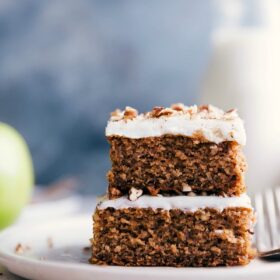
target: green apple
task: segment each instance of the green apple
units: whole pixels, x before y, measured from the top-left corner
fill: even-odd
[[[21,135],[13,128],[4,123],[0,123],[0,229],[9,225],[15,221],[23,207],[27,204],[31,197],[34,181],[34,174],[32,160],[27,144]]]

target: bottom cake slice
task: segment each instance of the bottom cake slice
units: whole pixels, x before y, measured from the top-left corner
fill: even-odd
[[[135,201],[131,201],[124,197],[113,200],[106,200],[99,203],[93,217],[94,223],[94,236],[92,240],[92,257],[90,261],[94,264],[121,265],[126,266],[200,266],[243,265],[248,264],[254,256],[254,251],[251,247],[252,231],[255,218],[248,195],[243,195],[239,197],[228,197],[202,196],[190,197],[186,196],[166,197],[160,197],[142,196]]]

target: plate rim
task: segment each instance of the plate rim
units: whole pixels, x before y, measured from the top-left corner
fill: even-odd
[[[11,268],[11,264],[18,264],[30,266],[35,265],[38,267],[54,269],[56,268],[63,269],[63,268],[74,271],[82,269],[87,271],[96,272],[104,274],[116,274],[121,275],[125,274],[129,276],[147,276],[160,275],[160,274],[172,271],[174,277],[181,275],[187,272],[194,276],[211,276],[217,275],[217,273],[230,272],[232,277],[244,276],[246,275],[252,277],[260,274],[261,273],[271,273],[280,272],[280,261],[277,265],[257,266],[250,270],[246,269],[250,264],[245,266],[223,267],[182,267],[178,268],[174,267],[137,267],[98,265],[83,263],[79,263],[59,261],[34,259],[23,255],[19,255],[14,252],[7,250],[7,248],[0,246],[0,263],[13,272]],[[52,221],[45,221],[35,224],[26,224],[26,226],[22,224],[13,226],[0,232],[0,244],[8,236],[25,228],[37,228],[44,227],[48,225],[60,224],[62,226],[65,224],[75,224],[78,222],[85,223],[91,215],[82,214],[67,218],[60,219]],[[255,259],[251,262],[257,261]]]

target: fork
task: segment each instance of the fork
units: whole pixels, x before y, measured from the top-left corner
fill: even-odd
[[[259,257],[266,259],[280,260],[280,187],[273,189],[269,189],[262,193],[257,193],[254,200],[255,204],[255,208],[257,213],[257,217],[256,232],[255,241]]]

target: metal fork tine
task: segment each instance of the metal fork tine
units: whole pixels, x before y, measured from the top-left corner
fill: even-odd
[[[267,216],[268,222],[268,227],[270,238],[272,249],[276,249],[278,246],[278,235],[276,210],[274,198],[274,193],[272,189],[270,189],[266,191],[264,197],[266,202]]]
[[[280,260],[280,187],[273,190],[269,188],[264,194],[258,193],[255,196],[255,208],[257,213],[256,236],[256,246],[258,250],[258,256],[265,259],[270,260]]]
[[[275,190],[276,205],[277,206],[278,214],[278,219],[280,216],[280,187],[277,187]],[[279,219],[278,220],[279,222]]]
[[[258,192],[255,196],[255,207],[257,212],[257,216],[256,233],[257,233],[256,240],[256,245],[259,252],[263,252],[263,251],[267,250],[267,237],[265,223],[265,219],[263,202],[262,195],[259,193]]]

